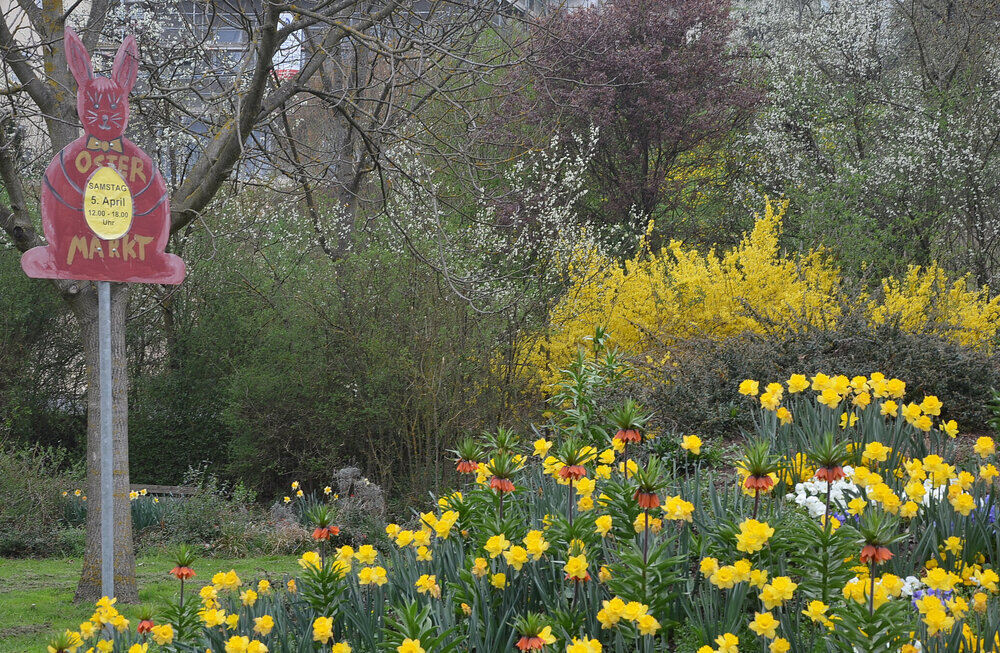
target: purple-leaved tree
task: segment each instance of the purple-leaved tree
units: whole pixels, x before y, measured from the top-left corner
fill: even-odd
[[[518,74],[519,91],[515,96],[516,110],[530,127],[559,132],[583,132],[592,124],[600,128],[598,148],[590,164],[590,205],[602,222],[621,223],[636,213],[640,220],[662,217],[678,205],[691,189],[688,185],[705,179],[704,166],[711,165],[726,137],[750,116],[760,97],[745,61],[745,53],[733,46],[729,39],[732,29],[728,0],[613,0],[597,8],[554,14],[536,28],[530,61]]]

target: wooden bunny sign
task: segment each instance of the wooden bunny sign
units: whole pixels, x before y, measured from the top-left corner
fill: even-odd
[[[77,108],[85,133],[60,151],[46,169],[43,180],[41,206],[43,230],[48,244],[25,252],[20,263],[28,276],[39,278],[177,284],[184,279],[185,265],[177,255],[165,253],[170,227],[170,212],[165,183],[149,156],[123,135],[129,116],[128,95],[136,81],[138,70],[138,52],[135,38],[127,36],[117,53],[110,78],[94,76],[89,55],[76,32],[66,27],[65,42],[68,65],[78,85]]]

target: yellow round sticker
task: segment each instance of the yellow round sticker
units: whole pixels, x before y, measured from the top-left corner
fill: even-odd
[[[133,201],[128,185],[115,169],[110,167],[101,167],[89,178],[84,189],[84,212],[87,223],[93,232],[100,238],[106,240],[118,239],[129,231],[133,217]]]

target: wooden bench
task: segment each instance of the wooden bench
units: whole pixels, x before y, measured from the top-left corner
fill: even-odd
[[[197,493],[198,488],[191,486],[176,486],[154,485],[130,484],[130,491],[139,491],[146,490],[147,494],[159,496],[191,496]]]

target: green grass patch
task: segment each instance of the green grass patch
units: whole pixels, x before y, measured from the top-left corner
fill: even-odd
[[[44,650],[51,636],[66,629],[75,629],[93,613],[93,604],[74,604],[73,596],[82,566],[82,558],[62,559],[0,559],[0,651],[7,653],[37,653]],[[186,585],[195,597],[201,587],[209,583],[214,573],[234,569],[245,583],[267,577],[273,582],[280,582],[285,574],[293,574],[299,569],[294,556],[268,556],[242,559],[200,559],[194,567],[199,576]],[[167,573],[174,564],[164,556],[150,556],[137,559],[136,575],[141,603],[153,607],[155,621],[157,612],[171,599],[177,598],[179,582]],[[130,619],[132,629],[137,625],[138,606],[121,606],[122,612]]]

